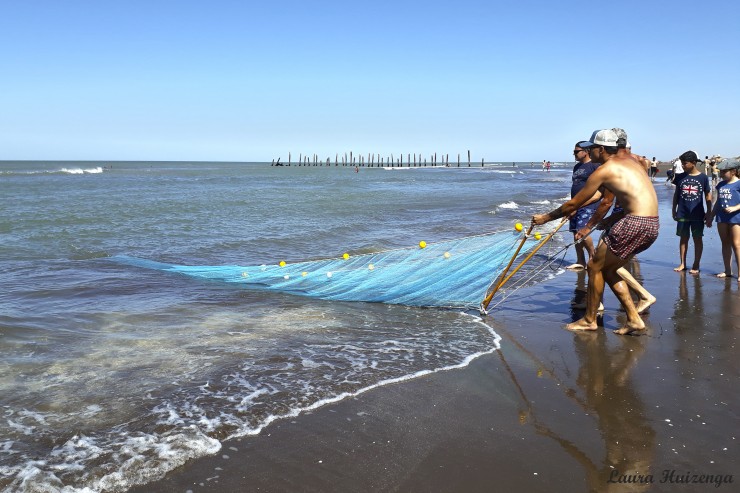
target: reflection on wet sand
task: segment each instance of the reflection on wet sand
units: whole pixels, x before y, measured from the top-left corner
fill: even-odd
[[[723,329],[721,332],[726,335],[730,335],[732,330],[740,329],[740,294],[733,289],[732,283],[728,279],[725,283],[724,289],[719,297],[721,300],[714,300],[719,302],[721,307],[720,316],[721,318],[719,327]]]
[[[602,330],[595,334],[576,334],[574,338],[575,349],[581,364],[576,383],[584,392],[587,404],[596,412],[606,449],[606,455],[601,464],[585,463],[590,487],[595,491],[632,491],[637,487],[645,488],[646,484],[625,484],[618,481],[622,476],[633,477],[649,474],[655,446],[655,431],[646,423],[644,405],[630,381],[630,372],[645,350],[645,341],[635,338],[618,338],[613,348],[607,347],[607,336]]]
[[[547,425],[538,415],[538,409],[529,398],[501,351],[500,357],[520,395],[526,409],[520,410],[520,423],[531,422],[539,433],[552,439],[567,453],[584,468],[590,491],[599,492],[607,491],[620,492],[645,491],[651,486],[644,478],[652,472],[650,468],[654,457],[656,433],[648,423],[644,405],[631,380],[631,370],[645,351],[646,338],[610,338],[602,329],[594,332],[574,334],[574,351],[578,359],[579,366],[574,389],[567,375],[560,376],[556,370],[545,370],[548,366],[503,330],[503,335],[538,366],[538,375],[554,380],[565,396],[583,410],[584,416],[595,415],[604,446],[604,456],[600,460],[579,447],[580,434],[569,437]],[[546,417],[550,407],[546,403],[542,408],[541,415]]]

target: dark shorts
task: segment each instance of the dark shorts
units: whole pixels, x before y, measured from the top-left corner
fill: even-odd
[[[704,221],[698,220],[678,220],[677,225],[676,231],[676,235],[682,237],[688,237],[690,236],[695,238],[703,236],[704,226],[705,226]]]
[[[631,256],[646,250],[657,239],[659,231],[659,222],[658,217],[645,217],[628,215],[615,223],[610,229],[604,240],[610,251],[620,258],[626,260]]]
[[[582,208],[577,210],[574,216],[570,220],[569,232],[576,232],[586,226],[586,225],[593,215],[595,209],[586,208]]]

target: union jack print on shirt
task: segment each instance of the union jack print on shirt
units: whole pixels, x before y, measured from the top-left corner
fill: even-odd
[[[684,200],[691,201],[695,200],[700,199],[703,188],[700,182],[693,178],[684,178],[681,184],[681,195]]]

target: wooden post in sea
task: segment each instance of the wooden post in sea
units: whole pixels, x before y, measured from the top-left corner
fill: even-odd
[[[471,163],[471,159],[470,150],[467,151],[468,155],[468,167],[470,167]]]
[[[458,152],[457,161],[457,167],[461,166],[460,165],[460,155]]]
[[[448,167],[449,167],[449,155],[447,152],[445,160],[445,166]]]
[[[289,152],[288,166],[291,166],[291,153]]]
[[[484,165],[484,158],[482,158],[481,163],[481,167],[485,166]]]
[[[338,153],[335,153],[335,166],[338,166],[339,163],[338,158]]]
[[[302,166],[302,153],[299,153],[299,155],[298,166]]]

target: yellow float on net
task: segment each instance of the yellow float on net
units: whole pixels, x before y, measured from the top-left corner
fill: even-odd
[[[540,233],[536,233],[534,236],[534,237],[536,240],[540,240],[542,237]]]
[[[427,245],[425,241],[424,242],[423,240],[419,242],[419,247],[422,249],[426,248]]]
[[[368,269],[370,270],[374,270],[375,267],[374,264],[373,265],[372,263],[368,265]]]
[[[286,262],[284,261],[280,261],[279,264],[280,267],[284,267],[286,266]]]
[[[349,259],[350,255],[348,253],[344,253],[343,256],[342,256],[344,260],[345,260]]]
[[[301,272],[303,273],[301,274],[303,277],[307,276],[307,272],[303,271],[305,272]]]
[[[241,275],[243,277],[248,277],[248,273],[246,272],[242,272]]]
[[[451,256],[452,255],[448,252],[445,252],[444,254],[444,258],[449,259]]]
[[[520,223],[516,223],[515,226],[515,230],[519,232],[521,232],[523,229],[523,225]]]

